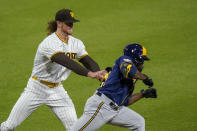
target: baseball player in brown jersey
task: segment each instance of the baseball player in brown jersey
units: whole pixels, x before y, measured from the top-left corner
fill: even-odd
[[[62,81],[66,80],[72,71],[80,75],[98,79],[101,80],[106,71],[100,71],[98,64],[89,56],[82,41],[72,36],[73,28],[73,23],[80,21],[74,18],[74,14],[71,10],[67,9],[62,9],[57,12],[54,20],[49,22],[48,28],[48,35],[40,44],[37,50],[36,55],[34,60],[34,64],[31,76],[24,91],[14,106],[8,118],[5,122],[1,123],[0,130],[3,131],[12,131],[18,126],[35,110],[42,105],[47,105],[63,124],[65,128],[69,131],[74,122],[77,120],[76,112],[72,101],[61,83]],[[73,60],[74,59],[78,59],[85,67],[85,68]]]

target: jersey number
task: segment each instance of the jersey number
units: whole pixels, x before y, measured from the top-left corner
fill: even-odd
[[[74,53],[68,52],[65,54],[71,59],[75,59],[77,54],[78,53]]]

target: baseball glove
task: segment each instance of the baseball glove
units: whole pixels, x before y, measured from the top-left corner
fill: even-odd
[[[141,91],[143,97],[148,98],[157,98],[157,92],[155,88],[149,88],[145,90],[144,89],[142,90]]]

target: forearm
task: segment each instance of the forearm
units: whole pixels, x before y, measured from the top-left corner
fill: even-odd
[[[82,58],[79,62],[80,62],[89,70],[95,72],[100,70],[99,66],[90,56],[86,56]]]
[[[142,93],[137,93],[133,95],[132,95],[130,99],[129,100],[129,104],[127,105],[132,105],[133,104],[142,98],[143,98]]]
[[[138,71],[137,71],[134,76],[135,80],[136,79],[144,80],[147,79],[147,76],[143,74]]]
[[[142,80],[144,84],[150,86],[148,87],[152,87],[154,84],[151,78],[150,79],[147,75],[143,74],[141,74],[138,70],[134,76],[135,79],[138,79]]]
[[[65,55],[64,53],[59,53],[57,54],[52,57],[52,61],[57,63],[71,70],[77,74],[84,76],[88,76],[88,74],[89,70],[83,67],[79,64]]]

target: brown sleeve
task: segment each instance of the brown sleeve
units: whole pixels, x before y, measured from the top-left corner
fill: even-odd
[[[88,69],[93,72],[99,71],[100,69],[98,64],[89,56],[86,56],[79,60],[79,62],[80,62]]]
[[[83,67],[79,64],[73,60],[69,58],[69,57],[64,54],[66,53],[58,53],[51,57],[52,62],[55,62],[71,70],[77,74],[85,76],[87,76],[88,73],[90,71],[88,70],[87,69]]]

